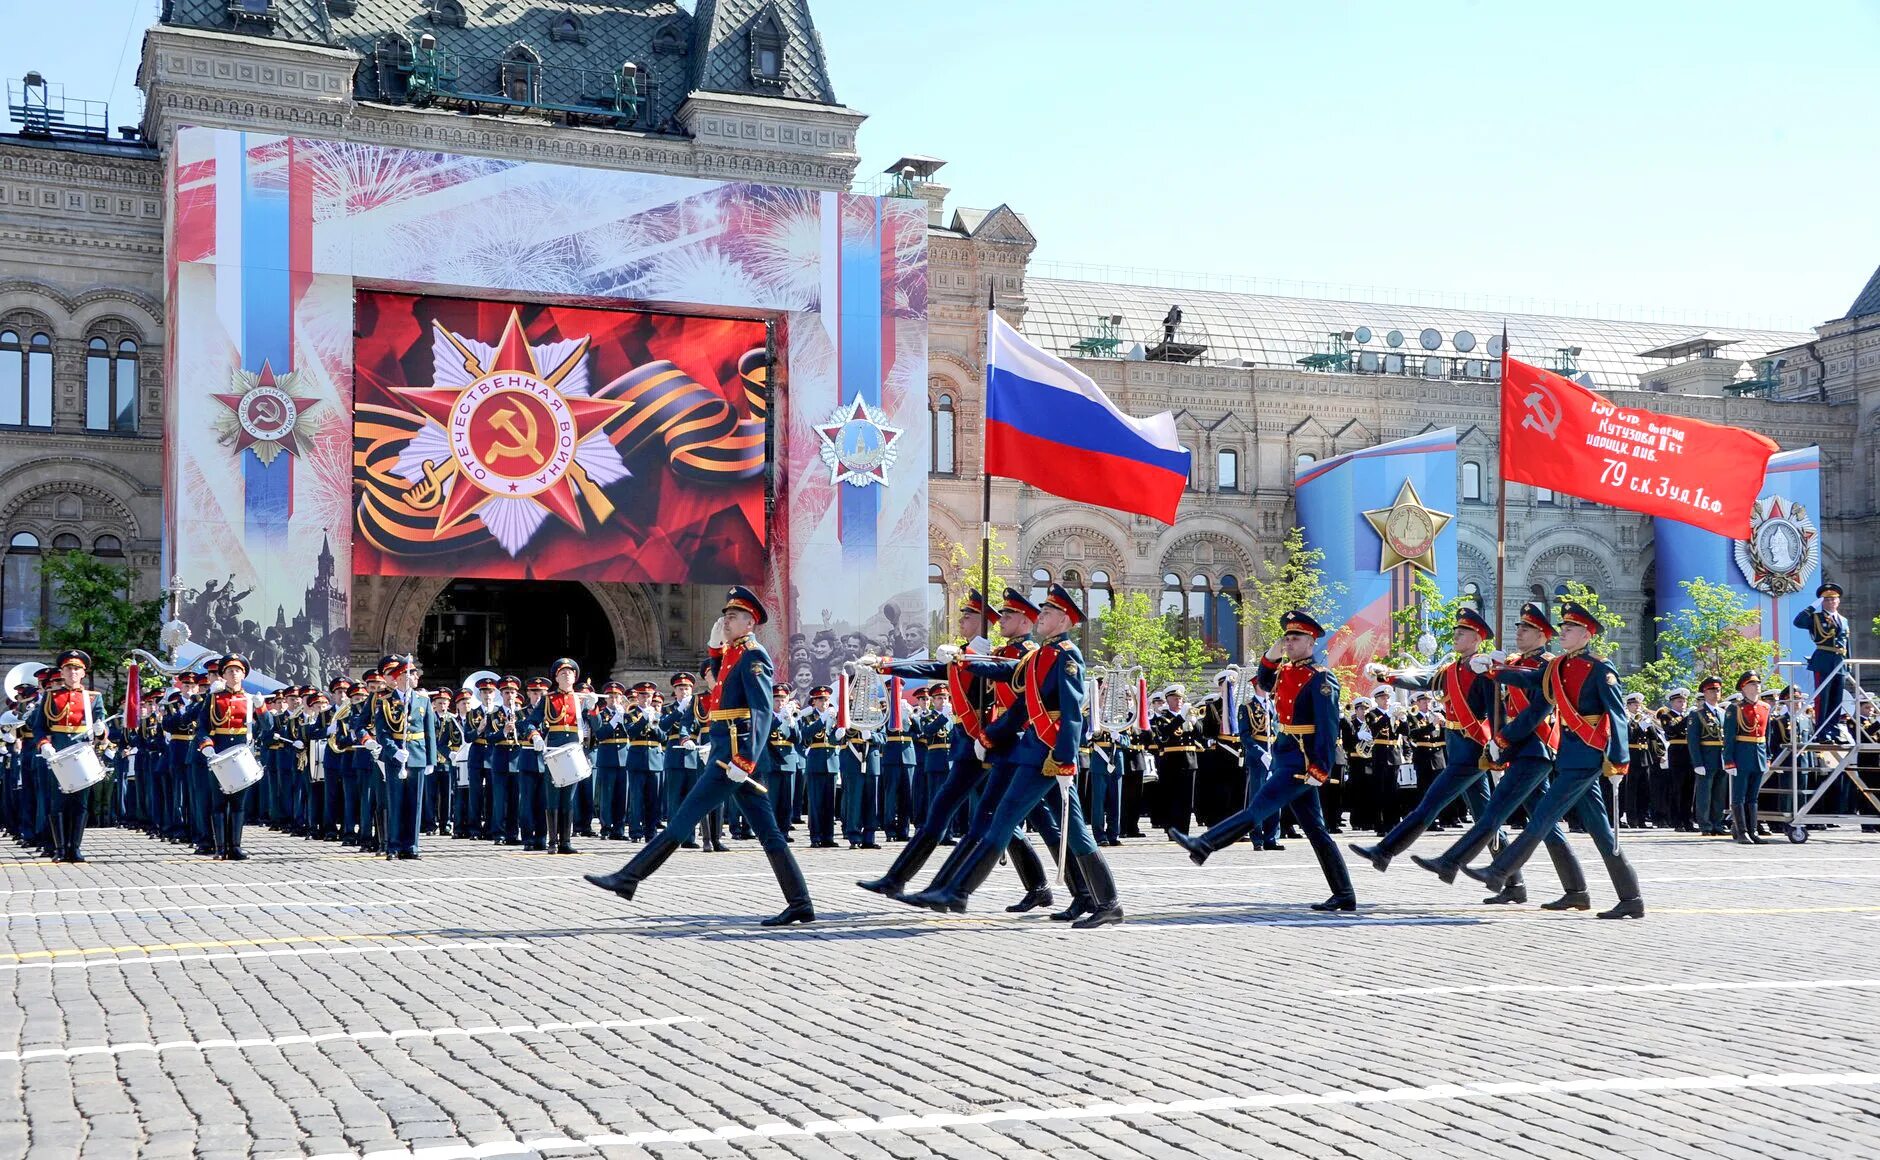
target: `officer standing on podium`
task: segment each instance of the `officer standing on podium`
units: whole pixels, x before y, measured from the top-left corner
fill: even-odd
[[[1838,584],[1829,582],[1819,585],[1815,594],[1818,603],[1805,609],[1794,618],[1793,625],[1808,632],[1815,648],[1805,665],[1815,678],[1815,740],[1835,740],[1841,730],[1848,676],[1846,665],[1850,641],[1850,621],[1839,611],[1844,592]]]
[[[589,882],[631,901],[640,882],[655,872],[679,846],[678,835],[689,835],[708,812],[734,799],[750,822],[787,902],[786,909],[762,923],[767,926],[814,922],[815,915],[805,879],[780,830],[762,787],[750,779],[771,726],[774,671],[769,655],[753,631],[767,620],[767,612],[754,593],[742,586],[731,587],[714,636],[725,642],[717,656],[719,682],[708,719],[710,747],[706,766],[663,830],[633,859],[614,874],[585,876]]]

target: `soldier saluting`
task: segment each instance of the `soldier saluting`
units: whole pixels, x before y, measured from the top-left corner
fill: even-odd
[[[767,612],[754,593],[742,586],[731,587],[718,625],[725,643],[717,656],[718,678],[714,705],[707,714],[710,752],[704,769],[663,830],[635,858],[613,874],[585,876],[587,881],[631,901],[639,884],[654,872],[679,848],[678,835],[689,835],[708,812],[735,798],[764,850],[787,902],[786,909],[762,923],[767,926],[814,922],[815,915],[804,878],[765,799],[765,790],[750,778],[757,767],[758,749],[771,730],[774,669],[769,655],[754,635],[754,629],[767,620]]]
[[[1815,739],[1824,740],[1835,738],[1840,730],[1847,681],[1846,664],[1850,640],[1849,620],[1839,611],[1844,592],[1838,584],[1830,582],[1819,585],[1815,594],[1818,603],[1805,609],[1794,618],[1793,625],[1808,632],[1815,646],[1805,665],[1815,677],[1816,690],[1815,705],[1816,722]]]

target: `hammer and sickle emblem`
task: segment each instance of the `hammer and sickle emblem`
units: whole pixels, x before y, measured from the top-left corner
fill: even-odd
[[[284,417],[279,401],[269,396],[263,396],[256,399],[252,407],[253,416],[260,423],[270,428],[281,424]]]
[[[498,442],[491,445],[487,455],[490,461],[513,457],[527,458],[533,466],[539,466],[545,461],[537,446],[538,427],[534,414],[526,409],[504,408],[492,414],[490,421],[492,426],[506,433],[513,442]],[[519,415],[524,426],[518,430],[517,421]]]
[[[1556,438],[1562,415],[1558,402],[1551,393],[1536,387],[1530,391],[1523,401],[1525,410],[1521,426],[1540,431],[1550,439]]]

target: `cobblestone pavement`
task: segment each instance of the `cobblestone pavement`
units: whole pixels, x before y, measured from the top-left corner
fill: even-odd
[[[1444,887],[1405,860],[1384,876],[1355,867],[1363,905],[1357,916],[1315,917],[1302,907],[1325,890],[1303,842],[1277,854],[1237,848],[1198,870],[1160,841],[1110,851],[1131,920],[1090,933],[1000,912],[1017,880],[1001,869],[967,916],[933,917],[856,890],[894,851],[800,851],[823,922],[779,934],[753,925],[781,904],[758,851],[677,856],[631,906],[581,883],[580,873],[613,867],[636,847],[588,840],[580,857],[519,854],[468,841],[425,839],[422,861],[392,863],[252,830],[248,863],[207,862],[132,834],[95,830],[84,866],[0,862],[6,937],[0,961],[0,1072],[7,1087],[0,1156],[62,1157],[883,1156],[1836,1157],[1880,1155],[1880,840],[1843,829],[1753,849],[1677,834],[1626,835],[1652,910],[1644,923],[1481,906],[1473,883]],[[1581,850],[1602,906],[1611,896],[1590,848]],[[1537,901],[1554,885],[1542,858],[1533,866]]]

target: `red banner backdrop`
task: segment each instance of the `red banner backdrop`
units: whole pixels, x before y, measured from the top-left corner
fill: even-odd
[[[768,406],[766,328],[763,322],[368,292],[357,294],[354,442],[354,573],[677,583],[761,583],[765,576],[765,428]]]
[[[1747,539],[1751,528],[1751,508],[1762,485],[1768,459],[1779,448],[1771,439],[1751,431],[1619,405],[1559,375],[1510,358],[1504,359],[1501,400],[1501,465],[1504,479],[1522,482],[1616,507],[1674,519],[1735,539]]]

